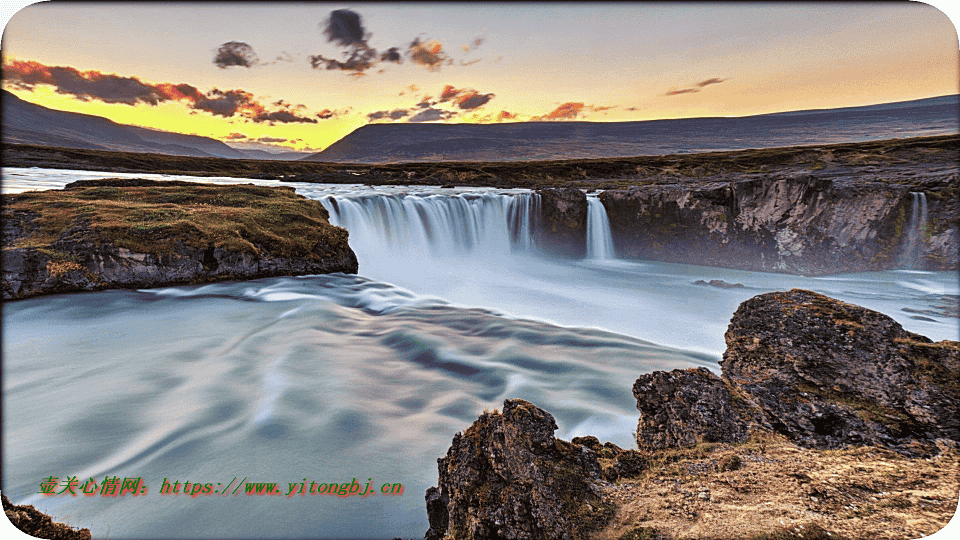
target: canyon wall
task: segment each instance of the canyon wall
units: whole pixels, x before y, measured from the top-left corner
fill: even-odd
[[[899,183],[846,178],[841,180],[805,175],[643,185],[602,192],[599,197],[607,212],[618,258],[652,260],[762,271],[814,275],[909,268],[928,270],[958,269],[960,204],[955,171],[949,178],[923,183]],[[546,253],[581,258],[585,252],[586,200],[560,190],[540,190]],[[919,201],[926,200],[926,219],[921,221],[918,215]],[[916,249],[909,249],[912,235]]]

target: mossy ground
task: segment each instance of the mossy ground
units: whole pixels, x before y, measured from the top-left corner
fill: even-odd
[[[32,223],[26,227],[31,232],[7,245],[3,249],[32,247],[45,251],[67,271],[72,255],[54,248],[54,242],[105,242],[140,254],[171,255],[179,241],[198,249],[213,247],[256,254],[259,246],[269,246],[273,257],[300,257],[315,259],[325,254],[316,252],[316,245],[336,246],[346,242],[346,230],[329,225],[327,212],[320,202],[307,199],[295,194],[293,188],[274,188],[249,185],[211,185],[183,182],[132,186],[122,179],[111,185],[97,185],[3,196],[4,219],[17,215]]]

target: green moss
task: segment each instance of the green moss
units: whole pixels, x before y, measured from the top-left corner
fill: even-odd
[[[329,246],[333,249],[346,242],[347,232],[329,224],[327,211],[319,201],[312,201],[297,195],[292,188],[272,188],[248,185],[220,186],[180,182],[168,184],[125,186],[121,185],[80,187],[63,190],[31,192],[4,197],[4,213],[28,211],[41,214],[32,223],[34,230],[11,247],[44,247],[77,233],[94,235],[97,239],[134,252],[161,255],[172,254],[180,242],[198,249],[218,247],[228,250],[258,254],[257,245],[269,246],[273,256],[319,259],[325,255],[317,252],[317,246]]]

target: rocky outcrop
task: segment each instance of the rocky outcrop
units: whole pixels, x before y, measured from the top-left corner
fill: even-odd
[[[439,459],[439,484],[427,491],[426,498],[430,528],[426,534],[426,540],[509,539],[539,540],[544,539],[572,540],[586,538],[587,532],[608,521],[613,505],[602,502],[596,482],[603,476],[596,454],[587,447],[556,439],[553,434],[558,427],[552,415],[523,400],[506,400],[502,412],[485,413],[462,434],[456,435],[446,457]]]
[[[586,196],[581,190],[572,188],[550,188],[536,191],[540,196],[540,213],[538,226],[534,232],[536,245],[543,253],[568,258],[582,258],[586,256],[587,203]]]
[[[743,442],[753,430],[776,431],[802,447],[835,448],[850,445],[876,445],[910,454],[925,455],[937,453],[937,440],[960,442],[960,343],[948,341],[932,343],[929,339],[906,331],[888,316],[811,292],[797,289],[787,292],[763,294],[742,303],[734,315],[726,334],[727,349],[722,359],[722,379],[704,369],[642,375],[633,387],[641,414],[636,438],[640,449],[657,450],[673,446],[688,447],[703,442]]]
[[[769,428],[758,408],[747,396],[705,368],[687,369],[668,372],[656,372],[642,376],[634,383],[633,390],[640,416],[638,431],[638,442],[642,439],[641,450],[659,450],[677,447],[690,447],[703,442],[743,442],[750,436],[753,430]]]
[[[960,208],[956,169],[913,182],[869,181],[848,172],[834,178],[812,174],[748,175],[722,180],[636,186],[628,189],[603,191],[599,197],[608,213],[615,249],[620,257],[810,275],[881,270],[912,266],[930,270],[957,269],[960,250]],[[919,228],[921,258],[908,263],[903,256],[911,226]],[[914,197],[911,192],[925,193],[929,203],[927,223],[914,223]]]
[[[293,188],[268,188],[249,185],[219,186],[181,182],[163,182],[139,180],[103,180],[74,183],[59,191],[33,192],[4,197],[3,222],[3,299],[17,299],[44,294],[120,288],[139,288],[268,277],[338,272],[357,273],[358,261],[347,242],[347,231],[327,223],[328,214],[321,204],[296,195]]]
[[[899,472],[919,463],[931,466],[931,456],[954,468],[960,435],[960,342],[936,342],[906,331],[887,316],[806,290],[762,294],[741,304],[728,327],[721,377],[703,368],[640,375],[632,388],[640,415],[636,437],[639,450],[625,450],[590,436],[566,442],[553,437],[557,425],[550,414],[523,400],[506,400],[503,413],[484,413],[468,430],[455,436],[446,456],[439,460],[439,485],[426,491],[429,528],[425,540],[583,538],[594,528],[604,526],[602,538],[729,538],[696,524],[704,520],[768,534],[779,521],[763,518],[775,496],[757,498],[758,491],[779,490],[807,531],[823,531],[818,521],[810,521],[811,509],[831,517],[855,504],[900,509],[915,523],[927,510],[906,501],[903,490],[938,483],[930,470],[910,479]],[[829,524],[848,530],[886,531],[890,523],[860,520],[869,513],[853,512]],[[651,527],[610,533],[639,521],[684,534],[661,536]],[[856,478],[801,468],[828,460],[831,471],[864,473]],[[946,522],[954,506],[945,503],[930,515]]]
[[[5,516],[13,525],[25,533],[34,537],[55,540],[90,540],[92,536],[90,530],[86,528],[80,529],[75,529],[65,524],[56,522],[48,515],[44,514],[31,505],[13,505],[5,495],[0,495]]]

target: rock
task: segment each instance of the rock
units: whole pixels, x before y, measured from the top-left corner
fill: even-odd
[[[766,427],[760,410],[728,383],[704,368],[686,370],[660,371],[640,376],[632,387],[640,415],[637,432],[637,443],[640,450],[659,450],[676,447],[691,447],[703,442],[743,442],[748,438],[752,430]]]
[[[960,343],[948,341],[934,343],[922,336],[908,332],[888,316],[812,292],[796,289],[786,292],[763,294],[743,302],[734,315],[726,334],[727,349],[721,362],[724,377],[754,399],[773,428],[797,443],[807,447],[832,448],[854,444],[871,444],[906,450],[913,442],[931,452],[936,438],[960,441]]]
[[[699,285],[711,286],[719,288],[746,288],[742,283],[729,283],[722,280],[711,280],[707,282],[703,280],[698,280],[692,283]]]
[[[92,536],[90,530],[86,528],[80,529],[75,529],[65,524],[56,522],[48,515],[44,514],[31,505],[13,505],[5,495],[0,495],[3,509],[7,519],[16,527],[25,533],[35,537],[53,540],[90,540]]]
[[[759,295],[741,304],[732,319],[726,334],[727,349],[721,362],[722,378],[703,368],[649,373],[638,378],[633,389],[640,415],[637,433],[638,448],[648,451],[691,446],[704,442],[742,443],[755,431],[776,431],[802,447],[830,449],[851,445],[877,445],[911,455],[939,454],[938,441],[960,442],[960,343],[949,341],[933,343],[928,338],[908,332],[888,316],[808,291],[797,290]]]
[[[941,175],[916,185],[886,181],[869,181],[857,173],[837,178],[786,172],[770,176],[729,175],[709,181],[644,185],[605,191],[599,195],[609,215],[612,238],[620,257],[755,270],[814,275],[899,268],[912,217],[912,191],[928,192],[929,216],[921,242],[922,268],[932,270],[957,269],[960,256],[960,206],[950,185],[956,183],[956,174]]]
[[[505,400],[503,413],[485,413],[462,434],[456,434],[446,456],[438,460],[439,480],[438,487],[430,488],[426,495],[430,528],[424,537],[428,540],[454,538],[458,540],[477,539],[579,539],[587,537],[587,532],[605,523],[612,515],[612,503],[602,501],[597,482],[603,478],[595,453],[585,446],[555,439],[556,422],[550,414],[523,400]]]
[[[535,243],[543,253],[568,258],[582,258],[586,256],[587,201],[585,193],[578,189],[566,188],[539,189],[541,213],[538,226],[535,232]]]
[[[292,188],[271,188],[248,185],[221,186],[177,181],[106,179],[70,183],[65,190],[31,192],[3,197],[3,299],[18,299],[44,294],[119,288],[138,288],[279,276],[338,272],[357,273],[357,259],[347,242],[347,231],[329,224],[326,210],[320,203],[296,195]]]

